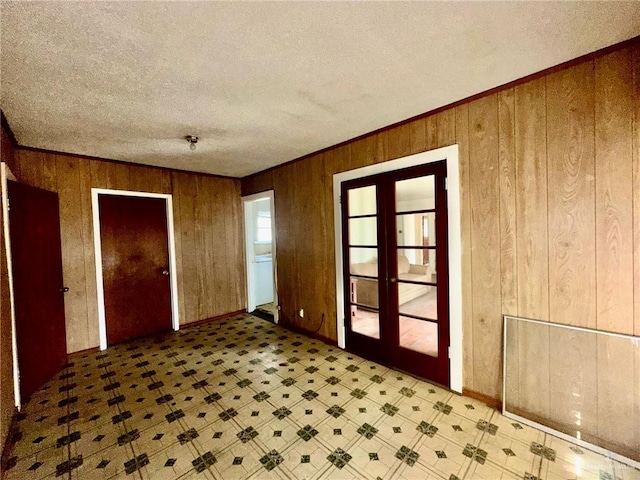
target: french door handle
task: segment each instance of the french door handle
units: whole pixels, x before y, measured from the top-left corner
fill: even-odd
[[[388,280],[392,283],[396,283],[397,279],[393,277],[392,277]]]
[[[166,270],[162,270],[162,275],[169,276],[169,271],[165,269]]]
[[[63,293],[67,293],[69,291],[69,287],[61,287],[60,289],[59,287],[59,292]]]

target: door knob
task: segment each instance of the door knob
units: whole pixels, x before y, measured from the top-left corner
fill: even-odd
[[[162,270],[162,275],[169,276],[169,271],[167,270]]]
[[[395,283],[397,280],[397,279],[392,277],[392,278],[389,279],[391,283]]]
[[[59,292],[63,293],[67,293],[69,291],[69,287],[61,287],[63,288],[59,288]]]

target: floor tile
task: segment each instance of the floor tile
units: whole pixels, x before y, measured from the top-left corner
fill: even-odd
[[[141,480],[214,479],[317,479],[443,479],[608,479],[639,480],[640,472],[508,418],[482,403],[290,331],[250,315],[239,315],[230,319],[116,345],[105,351],[78,355],[25,405],[20,415],[12,451],[13,465],[7,472],[6,480],[51,478],[90,479],[137,478]]]

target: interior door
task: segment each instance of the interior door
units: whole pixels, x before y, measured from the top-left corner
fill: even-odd
[[[171,300],[166,203],[162,198],[139,197],[101,194],[98,198],[99,208],[105,315],[108,345],[171,329]]]
[[[21,397],[26,400],[56,374],[65,364],[67,356],[63,287],[59,207],[58,194],[9,180],[8,186],[10,235],[16,322],[16,335]]]
[[[427,378],[449,387],[449,344],[447,222],[446,191],[446,165],[443,161],[343,183],[343,236],[347,348],[359,354]]]

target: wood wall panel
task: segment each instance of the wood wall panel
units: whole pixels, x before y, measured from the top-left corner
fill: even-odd
[[[598,329],[634,334],[633,297],[634,293],[633,244],[633,72],[631,51],[622,50],[595,60],[595,105],[596,127],[595,141],[596,159],[596,206],[597,220],[596,224],[597,260],[597,325]]]
[[[173,177],[173,191],[176,234],[178,263],[179,277],[179,292],[181,300],[181,325],[243,309],[246,303],[245,292],[242,227],[241,222],[241,202],[239,181],[224,179],[180,172],[174,172]]]
[[[516,135],[516,201],[518,229],[516,246],[518,269],[518,311],[520,316],[530,318],[548,320],[549,316],[548,294],[549,282],[548,270],[547,181],[545,88],[545,79],[541,78],[515,87]]]
[[[409,124],[410,132],[410,150],[411,154],[419,153],[426,150],[426,127],[424,117],[413,121]]]
[[[243,196],[266,191],[274,189],[273,170],[267,170],[267,171],[249,176],[242,179],[242,194]]]
[[[472,276],[471,231],[470,163],[469,140],[469,106],[465,104],[455,108],[456,126],[456,141],[459,146],[460,193],[461,237],[462,296],[464,300],[471,299],[473,294]],[[463,323],[463,383],[469,390],[475,390],[474,371],[474,358],[473,320],[472,301],[463,301],[462,309]]]
[[[431,115],[425,118],[425,134],[426,150],[431,150],[437,148],[438,144],[438,130],[437,119],[436,115]]]
[[[403,125],[388,131],[388,154],[387,159],[392,159],[404,157],[411,153],[411,130],[409,124],[403,124]]]
[[[77,208],[82,205],[81,175],[80,164],[83,162],[76,157],[54,155],[57,164],[58,182],[56,190],[59,196],[60,212],[63,272],[64,284],[70,289],[64,296],[66,325],[74,327],[66,329],[67,343],[68,350],[72,352],[81,350],[90,343],[89,338],[87,283],[87,273],[85,267],[85,253],[83,208]],[[95,277],[95,268],[91,272]],[[93,235],[88,239],[93,240]]]
[[[547,114],[548,199],[549,231],[549,321],[574,324],[580,326],[594,328],[596,324],[595,205],[594,141],[594,75],[592,62],[588,62],[547,76],[546,82]]]
[[[500,221],[498,123],[497,118],[498,110],[497,95],[491,95],[479,99],[469,104],[469,154],[474,160],[470,165],[470,177],[474,180],[470,183],[471,235],[474,240],[471,246],[472,278],[473,289],[472,300],[472,314],[474,349],[474,388],[494,398],[500,394],[502,378],[495,372],[500,372],[501,360],[501,342],[502,321],[501,317],[500,244]]]
[[[385,130],[374,134],[376,146],[375,149],[374,158],[372,163],[378,163],[383,162],[389,160],[388,135],[388,131]]]
[[[323,267],[322,271],[323,281],[318,283],[316,293],[323,302],[324,326],[321,334],[330,339],[337,339],[337,324],[334,320],[338,315],[336,308],[335,253],[333,245],[334,238],[325,233],[334,231],[333,188],[333,176],[336,171],[336,163],[340,165],[348,164],[355,165],[352,156],[353,151],[348,144],[331,152],[324,152],[323,189],[321,193],[323,199],[322,203],[324,208],[323,217],[323,225],[320,234],[323,244],[318,244],[317,249],[322,257],[321,262]]]
[[[325,163],[330,170],[332,175],[338,172],[345,171],[362,167],[372,164],[375,157],[376,145],[376,140],[375,136],[368,136],[355,142],[345,145],[344,148],[348,151],[341,155],[335,155],[336,160]],[[411,138],[412,146],[420,142],[420,133],[411,132]],[[334,149],[325,153],[330,153],[331,157],[324,156],[326,158],[333,158]],[[422,141],[424,145],[424,129],[422,132]],[[420,125],[416,126],[419,130]]]
[[[161,193],[172,193],[173,184],[178,185],[173,193],[176,242],[179,305],[181,324],[205,319],[243,309],[246,305],[245,294],[245,278],[240,189],[240,181],[204,175],[183,173],[149,167],[18,148],[15,161],[18,181],[57,192],[60,197],[64,281],[70,290],[65,299],[68,353],[99,346],[98,312],[91,198],[91,188],[103,188]]]
[[[633,81],[634,88],[633,93],[634,116],[633,149],[633,195],[634,203],[633,208],[634,216],[633,220],[634,230],[633,234],[634,246],[634,334],[640,337],[640,248],[637,247],[640,245],[640,45],[636,44],[632,49]],[[636,374],[639,387],[640,385],[640,369],[636,367]],[[640,411],[640,400],[638,400],[638,408]]]
[[[456,138],[455,111],[452,109],[448,109],[435,115],[437,127],[436,140],[436,144],[438,148],[451,145],[456,142]]]
[[[296,241],[295,254],[296,259],[295,270],[299,292],[296,297],[297,301],[296,311],[304,308],[304,318],[298,318],[296,325],[300,327],[304,322],[313,331],[326,336],[327,330],[325,297],[323,293],[324,287],[323,283],[328,280],[325,270],[330,266],[324,265],[327,238],[324,234],[326,211],[325,202],[317,201],[324,197],[324,159],[322,154],[318,154],[304,161],[294,164],[294,174],[299,178],[306,178],[308,182],[305,189],[300,189],[296,195],[296,208],[300,211],[301,215],[297,223],[296,228],[307,233],[307,241]],[[308,274],[314,272],[313,276]]]
[[[79,185],[81,198],[80,208],[82,212],[82,230],[85,276],[85,288],[87,303],[87,317],[86,321],[87,337],[87,345],[95,346],[99,344],[99,330],[95,327],[98,316],[97,285],[95,259],[95,251],[93,247],[93,227],[92,204],[91,187],[92,183],[91,174],[91,164],[92,161],[79,161],[80,181]],[[77,349],[88,348],[85,346]]]
[[[516,173],[515,150],[515,102],[513,89],[507,89],[498,93],[499,166],[500,192],[500,253],[502,314],[518,316],[518,302],[516,248],[517,220],[516,213]]]
[[[296,283],[295,259],[296,245],[296,236],[300,236],[300,232],[296,232],[296,224],[298,217],[295,212],[295,198],[293,164],[288,164],[278,169],[278,174],[274,176],[275,204],[277,247],[277,273],[278,295],[281,308],[280,319],[283,324],[290,324],[297,325],[297,309],[299,288]]]

